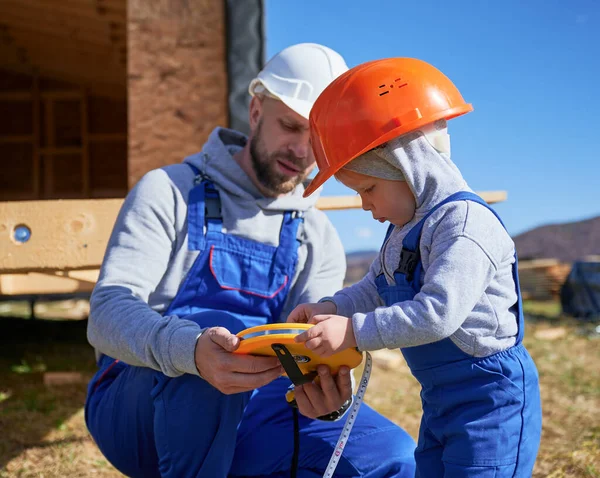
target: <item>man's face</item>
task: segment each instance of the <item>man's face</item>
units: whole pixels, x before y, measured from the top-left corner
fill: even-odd
[[[310,146],[309,121],[296,113],[280,101],[266,97],[261,99],[254,97],[251,106],[251,120],[250,151],[252,164],[257,179],[264,188],[275,195],[286,194],[290,192],[299,184],[305,180],[315,166],[315,162],[312,150]]]

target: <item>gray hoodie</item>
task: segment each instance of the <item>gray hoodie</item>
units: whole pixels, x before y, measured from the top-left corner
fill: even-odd
[[[317,197],[302,198],[303,186],[299,186],[288,195],[276,198],[264,198],[231,156],[245,145],[246,137],[228,129],[216,128],[201,152],[185,159],[184,163],[165,167],[147,173],[129,193],[119,214],[107,248],[99,279],[91,298],[91,308],[88,327],[88,341],[100,352],[132,365],[150,367],[172,377],[185,373],[198,374],[194,360],[195,343],[201,331],[196,323],[174,316],[163,316],[198,255],[197,251],[188,251],[187,216],[187,199],[194,182],[194,173],[186,163],[191,163],[212,179],[220,191],[224,231],[239,236],[277,246],[284,210],[299,210],[305,212],[295,277],[279,320],[283,322],[294,306],[304,302],[314,302],[327,293],[332,294],[341,288],[345,272],[345,256],[339,236],[323,212],[313,207]]]
[[[425,221],[420,242],[421,257],[424,271],[421,290],[413,299],[386,307],[377,292],[374,279],[383,271],[389,285],[394,283],[393,272],[397,269],[403,239],[410,229],[418,223],[434,205],[458,191],[471,191],[458,169],[447,155],[438,153],[423,136],[418,133],[397,138],[386,145],[381,152],[388,162],[400,168],[416,199],[416,213],[412,220],[401,228],[396,226],[366,275],[361,281],[336,293],[332,299],[337,304],[337,313],[352,318],[355,336],[360,350],[417,346],[430,343],[449,337],[462,350],[472,356],[483,357],[508,348],[515,343],[517,325],[514,307],[517,299],[512,272],[515,251],[513,241],[493,213],[482,205],[469,201],[457,201],[442,206]]]

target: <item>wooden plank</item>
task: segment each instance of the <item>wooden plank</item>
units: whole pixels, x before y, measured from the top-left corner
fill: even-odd
[[[519,270],[540,269],[544,269],[561,264],[559,260],[554,258],[546,258],[542,259],[520,260],[519,263]]]
[[[88,199],[82,200],[33,201],[15,202],[0,202],[0,274],[39,271],[55,271],[93,269],[100,267],[108,240],[123,200],[119,199]],[[343,196],[339,197],[322,197],[317,202],[317,207],[323,210],[335,210],[360,208],[360,203],[356,201],[357,196]],[[17,243],[12,236],[17,225],[25,225],[31,230],[31,238],[26,243]],[[482,198],[491,203],[500,201],[507,197],[504,191],[479,192]]]
[[[355,196],[328,196],[320,197],[316,206],[323,210],[340,210],[356,208],[362,208],[361,198],[357,195]],[[486,202],[490,204],[506,201],[507,195],[505,191],[491,191],[489,192],[485,192],[479,193]]]
[[[46,387],[63,386],[67,386],[82,383],[84,379],[80,372],[45,372],[43,375],[43,382]]]
[[[99,269],[93,269],[85,270],[61,271],[55,272],[55,275],[62,277],[66,277],[71,278],[77,280],[81,282],[86,282],[94,285],[97,281],[99,276]]]
[[[80,280],[74,277],[66,276],[59,276],[54,274],[38,273],[34,272],[17,274],[4,274],[0,275],[0,295],[25,295],[48,294],[66,294],[86,292],[91,292],[98,277],[99,270],[94,270],[90,272],[90,277],[85,280]]]
[[[67,200],[43,201],[0,202],[0,273],[15,272],[46,271],[99,268],[115,220],[122,203],[123,199],[108,199],[104,200]],[[31,231],[31,238],[26,243],[17,243],[14,238],[15,228],[20,225],[26,225]]]

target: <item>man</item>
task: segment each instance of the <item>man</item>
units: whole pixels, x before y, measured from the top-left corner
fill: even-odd
[[[345,367],[333,378],[326,366],[319,369],[320,381],[295,388],[300,417],[297,421],[284,396],[290,383],[277,359],[233,354],[240,341],[234,334],[253,325],[282,322],[297,304],[313,301],[336,291],[342,284],[345,268],[343,247],[327,216],[313,206],[315,199],[303,199],[303,181],[315,165],[309,141],[308,114],[318,94],[347,67],[339,53],[315,43],[290,46],[274,57],[251,84],[250,137],[220,127],[214,130],[201,152],[177,164],[147,173],[127,197],[115,225],[92,301],[87,338],[99,353],[99,371],[89,385],[86,413],[87,426],[105,457],[124,474],[137,477],[165,477],[286,476],[311,477],[322,476],[344,423],[334,419],[347,409],[351,396],[350,373]],[[371,409],[363,405],[335,476],[413,476],[415,443],[404,431]]]

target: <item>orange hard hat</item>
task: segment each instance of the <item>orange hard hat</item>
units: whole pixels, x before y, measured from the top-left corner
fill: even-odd
[[[345,165],[362,154],[394,138],[413,131],[441,119],[450,119],[472,111],[472,106],[466,103],[455,85],[440,71],[426,62],[410,58],[388,58],[365,63],[352,68],[335,79],[318,97],[311,110],[309,118],[311,142],[319,172],[307,187],[304,196],[308,196]]]

